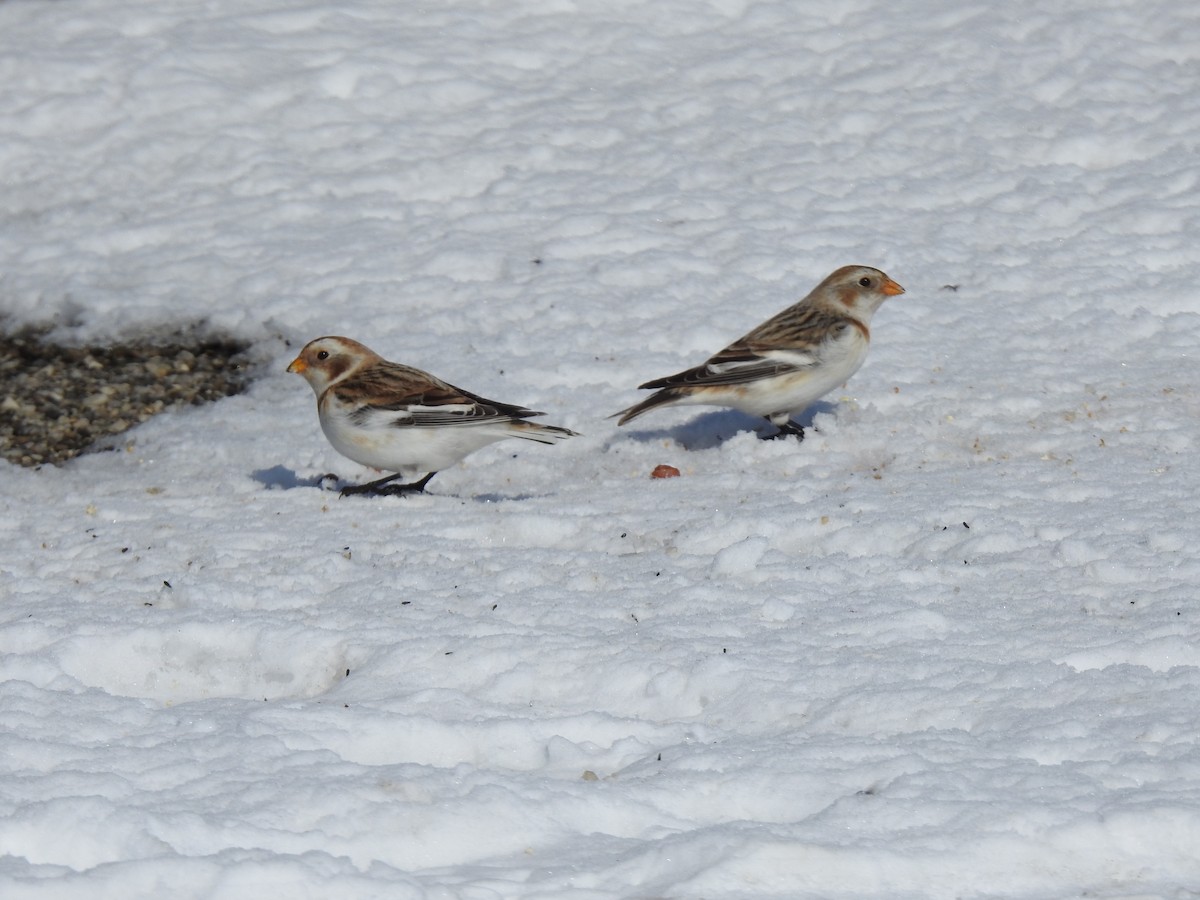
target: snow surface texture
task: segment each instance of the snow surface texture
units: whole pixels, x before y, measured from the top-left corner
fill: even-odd
[[[0,895],[6,897],[738,898],[1200,897],[1200,647],[1198,637],[1200,346],[1200,21],[1191,2],[1022,1],[528,2],[9,0],[0,6],[0,298],[11,325],[55,322],[60,339],[98,340],[197,323],[256,342],[264,369],[249,393],[139,426],[124,448],[33,472],[0,463]],[[484,395],[549,411],[546,420],[585,434],[555,448],[501,443],[440,474],[424,497],[340,500],[317,485],[326,471],[357,482],[374,474],[338,457],[320,434],[309,387],[283,370],[303,341],[338,332]],[[636,383],[697,363],[849,262],[880,266],[909,290],[880,310],[867,366],[808,415],[808,440],[759,442],[749,416],[699,408],[667,410],[618,431],[605,416],[637,400]],[[680,467],[681,478],[649,480],[658,463]]]

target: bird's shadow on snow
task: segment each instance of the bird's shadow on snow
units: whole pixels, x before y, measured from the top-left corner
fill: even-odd
[[[673,440],[687,450],[703,450],[718,447],[743,432],[756,432],[761,437],[770,437],[777,432],[765,419],[735,410],[720,410],[700,415],[679,426],[660,429],[637,429],[626,432],[629,438],[643,443],[656,442],[666,439]],[[833,411],[836,407],[832,403],[818,402],[806,409],[802,414],[793,417],[793,421],[806,429],[812,428],[815,417],[821,413]]]
[[[251,476],[268,490],[289,490],[297,488],[315,488],[334,493],[353,482],[344,482],[334,473],[308,477],[301,477],[295,472],[280,464],[270,468],[257,470]],[[428,494],[430,496],[442,496],[463,501],[488,504],[493,503],[520,501],[534,499],[540,496],[550,496],[531,493],[504,494],[492,492],[472,495],[444,494],[435,491]]]
[[[522,501],[551,496],[550,494],[535,494],[531,493],[509,494],[503,494],[491,492],[489,493],[458,497],[462,500],[486,504],[507,502]]]
[[[254,480],[265,486],[269,490],[288,490],[305,487],[313,487],[325,490],[334,490],[340,480],[335,474],[326,474],[302,478],[296,472],[281,465],[277,465],[270,468],[257,470],[252,473]]]

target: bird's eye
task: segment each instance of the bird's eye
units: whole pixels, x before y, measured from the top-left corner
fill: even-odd
[[[870,277],[865,276],[860,278],[858,283],[863,287],[867,288],[871,286],[872,282]]]
[[[318,352],[317,357],[318,360],[324,360],[328,359],[329,355],[330,355],[328,351],[321,350],[323,351]]]

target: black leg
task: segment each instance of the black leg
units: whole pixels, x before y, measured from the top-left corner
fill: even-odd
[[[798,441],[803,441],[805,432],[804,428],[788,418],[781,424],[773,422],[779,430],[776,433],[764,436],[762,439],[767,440],[773,440],[785,438],[792,436],[796,437]]]
[[[388,476],[366,484],[346,487],[341,492],[341,496],[347,496],[356,494],[401,496],[406,494],[423,492],[426,485],[437,472],[431,472],[418,481],[406,484],[395,485],[390,483],[400,477],[399,473]]]

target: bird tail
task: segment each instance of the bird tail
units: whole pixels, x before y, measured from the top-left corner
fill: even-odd
[[[669,388],[658,391],[643,401],[617,413],[609,418],[620,416],[617,425],[623,425],[637,417],[659,406],[670,403],[678,398],[677,392]]]
[[[562,427],[549,425],[523,420],[519,420],[510,423],[510,432],[512,436],[548,444],[553,444],[574,436],[578,436],[578,433]]]

